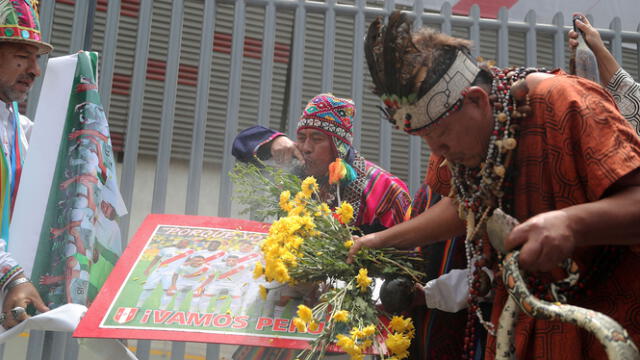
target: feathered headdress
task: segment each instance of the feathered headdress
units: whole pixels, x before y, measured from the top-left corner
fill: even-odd
[[[383,20],[380,16],[370,25],[365,41],[365,55],[374,85],[373,92],[383,100],[384,104],[383,112],[389,121],[397,127],[402,123],[404,131],[413,133],[434,123],[458,105],[462,97],[461,92],[471,84],[480,70],[468,55],[468,42],[434,32],[424,32],[421,36],[419,47],[415,43],[411,29],[413,24],[406,14],[394,11],[389,18],[388,25],[383,25]]]

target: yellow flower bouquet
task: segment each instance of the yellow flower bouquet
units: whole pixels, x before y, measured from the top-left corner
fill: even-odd
[[[231,174],[243,197],[241,201],[247,204],[254,215],[271,216],[276,218],[261,246],[265,262],[254,269],[254,278],[264,277],[268,281],[275,281],[293,286],[301,284],[316,284],[322,290],[315,306],[298,305],[297,316],[292,321],[299,332],[319,331],[320,335],[299,355],[298,359],[321,359],[331,344],[350,355],[351,359],[362,359],[366,353],[377,353],[384,359],[403,359],[409,355],[408,350],[414,331],[411,319],[385,313],[373,297],[373,278],[390,279],[405,277],[418,281],[423,274],[416,269],[420,260],[410,251],[391,249],[363,249],[358,252],[351,264],[346,263],[348,251],[353,244],[352,235],[358,231],[351,224],[354,218],[353,208],[348,202],[342,202],[334,209],[319,200],[319,186],[314,177],[308,177],[303,180],[296,176],[271,168],[262,169],[250,164],[238,164]],[[261,287],[261,296],[266,296],[267,290]]]

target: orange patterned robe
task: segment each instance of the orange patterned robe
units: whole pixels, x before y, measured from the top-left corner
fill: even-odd
[[[597,84],[577,77],[560,74],[543,81],[529,93],[533,115],[521,122],[516,159],[512,171],[516,171],[513,193],[513,215],[522,222],[540,213],[598,200],[603,197],[606,190],[619,179],[640,167],[640,140],[618,110],[609,94]],[[640,269],[640,256],[628,246],[619,246],[616,260],[603,263],[597,259],[605,247],[587,247],[576,250],[573,258],[579,263],[581,276],[590,276],[583,289],[568,299],[569,303],[605,313],[620,323],[630,334],[636,344],[640,345],[640,281],[636,280]],[[516,330],[517,359],[607,359],[604,349],[593,336],[571,324],[533,319],[521,313]],[[450,175],[447,167],[438,167],[443,159],[433,156],[430,162],[428,183],[438,192],[448,195]],[[508,295],[499,282],[492,312],[492,320],[496,325]],[[495,358],[495,337],[489,336],[485,359]]]

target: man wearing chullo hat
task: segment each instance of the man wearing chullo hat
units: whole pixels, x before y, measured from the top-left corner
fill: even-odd
[[[604,89],[591,81],[567,75],[558,70],[551,73],[535,69],[514,68],[500,69],[476,63],[469,56],[469,42],[425,28],[413,34],[412,23],[405,15],[394,12],[385,26],[379,18],[371,24],[365,43],[365,52],[377,95],[386,103],[385,113],[391,121],[411,134],[420,136],[432,151],[427,178],[428,186],[445,197],[439,203],[413,219],[381,232],[367,235],[356,240],[351,250],[355,252],[361,247],[407,247],[430,244],[467,232],[465,243],[468,267],[478,269],[485,267],[498,271],[498,255],[486,238],[486,221],[498,208],[520,221],[505,239],[504,250],[520,249],[519,266],[527,272],[527,286],[534,289],[538,297],[588,308],[608,315],[628,331],[631,341],[640,344],[637,315],[640,304],[640,282],[635,278],[640,270],[639,246],[640,242],[640,140]],[[603,346],[585,331],[570,323],[532,318],[522,313],[516,320],[514,357],[520,359],[607,359]],[[491,286],[478,280],[483,271],[469,271],[469,321],[464,339],[463,358],[475,358],[479,349],[474,342],[478,321],[489,331],[484,358],[496,357],[496,339],[494,334],[508,294],[499,276]],[[557,292],[549,285],[567,276],[563,269],[557,267],[570,257],[577,265],[579,280]],[[479,307],[480,300],[492,287],[495,292],[490,316]],[[615,341],[629,342],[622,333]]]
[[[297,130],[297,137],[295,142],[278,132],[261,126],[255,126],[241,132],[233,143],[233,155],[239,160],[245,162],[273,159],[278,163],[285,163],[297,158],[303,165],[295,170],[302,176],[315,176],[319,183],[321,200],[333,207],[337,206],[336,190],[340,190],[340,200],[349,202],[354,208],[354,223],[364,234],[388,228],[403,221],[408,214],[411,201],[406,184],[401,180],[374,164],[365,160],[352,145],[352,123],[356,110],[352,100],[338,97],[331,94],[321,94],[311,98],[299,119]],[[277,359],[282,360],[293,359],[299,351],[270,348],[241,347],[233,356],[234,359]],[[340,180],[338,186],[334,185],[329,173],[329,165],[337,159],[347,168],[347,176]],[[275,317],[283,311],[276,307]],[[288,294],[286,289],[283,294]]]
[[[42,74],[37,61],[40,55],[48,53],[53,49],[51,45],[42,41],[37,10],[37,1],[23,0],[8,1],[4,0],[0,2],[0,139],[2,143],[2,160],[0,160],[0,169],[2,180],[0,186],[0,216],[1,220],[0,245],[0,287],[4,296],[0,324],[6,328],[10,328],[27,317],[24,310],[28,304],[33,304],[37,310],[43,312],[48,310],[32,283],[25,276],[19,264],[5,251],[8,241],[20,241],[20,239],[9,239],[9,223],[19,183],[22,166],[26,153],[32,122],[18,113],[18,102],[24,101],[36,78]]]
[[[260,126],[255,126],[242,131],[234,142],[232,152],[237,159],[244,162],[253,161],[256,157],[262,160],[273,158],[277,163],[289,162],[295,157],[302,163],[299,176],[315,176],[319,183],[322,200],[333,206],[337,206],[336,186],[330,184],[329,173],[329,165],[338,158],[347,168],[347,175],[339,183],[340,199],[348,202],[354,207],[354,225],[366,232],[375,231],[390,227],[403,220],[410,203],[410,197],[403,181],[363,158],[352,145],[352,121],[355,115],[355,106],[350,99],[339,98],[329,94],[320,94],[310,100],[299,119],[297,130],[297,138],[295,142],[288,138],[282,133]]]

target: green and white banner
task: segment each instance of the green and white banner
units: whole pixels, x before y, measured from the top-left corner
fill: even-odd
[[[10,229],[11,235],[10,251],[37,285],[48,307],[56,307],[66,303],[90,304],[122,252],[122,243],[117,218],[127,213],[117,185],[114,156],[112,151],[108,122],[100,101],[97,84],[97,53],[81,52],[73,55],[50,59],[47,67],[36,115],[35,122]]]

